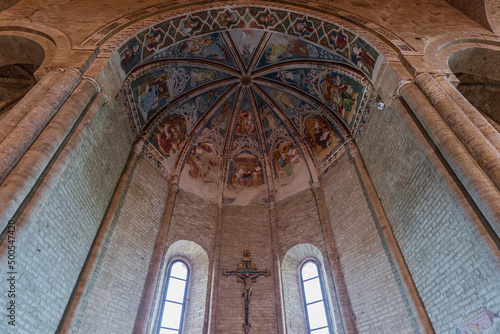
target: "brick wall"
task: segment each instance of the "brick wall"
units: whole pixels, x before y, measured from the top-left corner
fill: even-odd
[[[97,266],[92,274],[80,308],[81,313],[75,315],[76,319],[72,333],[132,333],[153,249],[162,219],[168,194],[167,182],[156,167],[147,158],[139,157],[128,186],[123,195],[123,202],[117,213],[104,243],[104,247],[99,257]]]
[[[130,134],[123,130],[128,125],[120,106],[113,104],[97,113],[94,120],[89,126],[88,131],[73,152],[70,160],[59,181],[46,200],[28,231],[20,238],[16,238],[18,279],[16,288],[18,292],[16,296],[17,311],[15,328],[7,327],[7,321],[0,321],[0,333],[54,333],[58,325],[100,223],[126,160],[132,141]],[[6,277],[5,268],[1,268],[0,277]],[[6,305],[5,297],[2,293],[2,305]]]
[[[335,164],[322,176],[321,181],[324,193],[325,205],[332,228],[343,273],[359,333],[414,333],[411,321],[406,309],[405,301],[398,282],[398,275],[394,275],[392,261],[381,238],[377,223],[372,215],[367,197],[365,195],[354,165],[348,158],[348,154],[344,153]]]
[[[221,251],[220,261],[221,269],[225,268],[231,270],[236,269],[237,264],[241,262],[244,250],[250,250],[252,261],[259,271],[268,268],[273,271],[272,252],[268,205],[254,203],[246,206],[230,205],[225,205],[223,209],[223,217]],[[235,276],[223,277],[219,272],[219,279],[216,326],[215,332],[223,334],[234,333],[241,333],[244,320],[244,301],[242,297],[243,284],[236,282]],[[254,285],[250,305],[250,321],[253,333],[277,333],[275,285],[272,276],[270,277],[259,277]]]
[[[437,333],[453,333],[463,316],[482,305],[497,313],[500,302],[500,283],[498,276],[484,257],[480,246],[471,234],[466,220],[458,204],[453,201],[423,155],[410,137],[396,112],[386,108],[382,111],[375,110],[371,116],[359,146],[369,172],[419,292]],[[495,326],[483,333],[495,333],[500,329],[498,320]]]

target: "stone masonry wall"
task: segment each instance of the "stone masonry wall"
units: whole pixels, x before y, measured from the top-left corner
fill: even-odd
[[[7,321],[0,321],[0,333],[54,333],[67,304],[72,291],[122,170],[132,143],[131,135],[122,129],[128,128],[127,119],[119,106],[113,104],[99,111],[89,126],[88,130],[73,152],[70,160],[58,182],[43,205],[30,228],[21,238],[16,238],[18,275],[16,302],[17,306],[16,327],[7,327]],[[5,268],[1,268],[0,277],[6,277]],[[3,293],[1,300],[6,297]]]
[[[147,158],[139,157],[128,186],[125,190],[122,204],[115,217],[105,242],[103,250],[99,256],[98,265],[90,278],[90,282],[81,306],[82,314],[76,314],[75,328],[72,328],[72,333],[103,333],[132,333],[151,257],[164,212],[168,194],[168,187],[167,182],[158,169]]]
[[[370,209],[368,199],[365,195],[353,162],[348,158],[348,154],[344,153],[337,161],[321,178],[325,203],[337,248],[344,277],[359,333],[414,333],[411,321],[406,309],[406,305],[398,284],[398,276],[393,274],[393,267]]]
[[[396,112],[387,108],[382,111],[376,110],[372,114],[359,145],[364,160],[411,273],[435,329],[436,333],[454,333],[463,316],[481,306],[485,306],[494,312],[498,312],[500,303],[500,282],[497,275],[484,257],[480,246],[471,234],[466,220],[458,204],[453,201],[438,178],[433,172],[425,157],[413,141]],[[497,333],[500,329],[498,320],[495,325],[483,333]]]

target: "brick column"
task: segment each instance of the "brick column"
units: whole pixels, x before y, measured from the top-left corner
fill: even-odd
[[[497,234],[500,235],[500,192],[496,186],[475,160],[433,107],[422,92],[413,83],[407,83],[399,88],[399,92],[405,101],[409,106],[443,156],[469,193],[472,198]]]
[[[61,145],[75,125],[86,108],[99,89],[98,83],[94,80],[88,78],[83,80],[63,105],[27,151],[27,152],[17,163],[0,185],[0,227],[5,226],[6,222],[11,219],[15,212],[26,197]],[[105,97],[101,93],[92,104],[93,112],[95,114],[105,102]]]
[[[24,117],[0,144],[0,182],[2,182],[28,149],[42,131],[75,88],[81,81],[82,75],[78,70],[70,68],[64,71],[58,79],[56,83],[39,99],[28,104],[24,103],[23,106],[29,110]]]
[[[494,147],[500,152],[500,132],[492,126],[488,121],[449,81],[444,75],[435,76],[435,80],[439,85],[453,101],[457,105],[458,105],[463,112]]]
[[[333,236],[331,225],[330,225],[324,203],[323,193],[319,182],[314,182],[312,185],[312,189],[317,207],[320,223],[324,238],[325,245],[327,253],[327,260],[331,268],[332,278],[337,299],[337,303],[340,309],[340,321],[341,325],[339,329],[343,329],[343,332],[349,334],[354,334],[358,332],[347,289],[342,272],[338,255]]]
[[[488,140],[462,111],[447,95],[430,74],[425,73],[417,76],[415,80],[416,84],[422,91],[433,106],[475,159],[481,167],[500,190],[500,153]]]
[[[208,316],[208,321],[206,334],[215,333],[218,295],[219,279],[221,275],[220,261],[221,247],[222,232],[223,216],[223,212],[222,195],[219,201],[217,211],[217,224],[216,226],[215,237],[213,259],[213,265],[211,274],[210,297],[208,305],[209,309]],[[227,158],[224,158],[224,164],[221,166],[226,166]],[[218,194],[222,194],[221,189]],[[224,182],[219,182],[222,184]]]
[[[59,79],[63,73],[59,70],[52,70],[42,77],[26,94],[2,119],[0,126],[0,143],[2,142],[17,124],[21,121],[34,105],[38,103],[50,89]]]
[[[348,148],[349,155],[353,159],[357,170],[361,178],[362,184],[365,189],[366,193],[373,208],[374,218],[380,225],[385,242],[394,261],[394,263],[401,279],[402,284],[409,301],[410,306],[415,314],[415,318],[421,332],[429,334],[435,332],[427,312],[416,287],[410,272],[407,266],[400,248],[393,233],[392,229],[372,182],[356,145],[352,143]]]

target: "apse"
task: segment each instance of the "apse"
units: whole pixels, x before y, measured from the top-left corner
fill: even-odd
[[[222,201],[228,204],[247,204],[261,197],[280,199],[306,189],[332,162],[343,145],[359,136],[365,122],[372,93],[371,81],[379,54],[366,42],[346,29],[317,19],[277,10],[243,7],[193,13],[155,25],[131,37],[119,50],[121,67],[127,76],[122,90],[132,131],[137,138],[144,138],[146,156],[167,176],[177,181],[180,187],[213,201]]]

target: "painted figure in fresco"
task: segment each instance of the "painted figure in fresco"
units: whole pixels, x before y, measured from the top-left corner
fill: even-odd
[[[278,175],[281,180],[289,176],[293,175],[293,164],[298,162],[299,157],[298,156],[298,152],[297,148],[292,148],[292,143],[285,143],[283,142],[279,144],[279,147],[273,154],[275,162],[276,167],[278,171]]]
[[[194,19],[190,17],[188,17],[184,22],[183,27],[180,29],[183,34],[186,35],[192,32],[197,31],[201,24],[199,20],[198,19]]]
[[[254,36],[254,34],[252,30],[243,30],[243,36],[241,40],[239,42],[239,50],[242,55],[247,56],[251,54],[254,47],[252,40]]]
[[[151,82],[147,85],[144,93],[139,96],[139,104],[144,112],[146,113],[150,110],[155,108],[159,103],[162,98],[168,99],[170,97],[170,93],[167,81],[159,78]]]
[[[218,156],[215,148],[212,143],[206,143],[202,142],[196,147],[194,147],[189,157],[187,162],[190,167],[189,173],[191,177],[201,180],[205,182],[214,182],[217,178],[217,170],[218,162],[217,164]]]
[[[140,56],[141,58],[140,52],[141,46],[139,42],[135,40],[131,41],[131,43],[130,41],[120,53],[121,63],[120,61],[121,67],[125,72],[128,72],[134,65],[140,61]]]
[[[202,82],[209,82],[214,80],[216,76],[216,72],[212,70],[206,69],[204,70],[192,70],[190,74],[190,77],[192,81],[197,83]]]
[[[276,126],[272,110],[271,109],[268,105],[263,105],[260,109],[261,117],[267,124],[270,130],[276,130]]]
[[[265,25],[266,26],[274,26],[278,21],[276,17],[269,12],[267,10],[267,12],[263,14],[258,16],[257,19],[258,22]]]
[[[304,88],[305,82],[305,72],[302,70],[300,70],[296,72],[288,71],[282,71],[278,72],[278,77],[282,82],[287,83],[295,83],[295,85],[301,88]]]
[[[165,157],[169,157],[171,154],[176,153],[180,146],[184,140],[185,130],[185,125],[182,117],[178,116],[169,117],[165,122],[162,128],[158,131],[156,131],[155,136],[157,140],[159,150]]]
[[[327,102],[327,103],[336,105],[337,109],[337,112],[341,113],[343,117],[348,116],[344,114],[350,114],[355,109],[357,102],[358,93],[354,93],[352,86],[345,83],[341,74],[338,74],[335,78],[331,75],[327,75],[322,85],[323,95],[324,93],[324,98]]]
[[[220,95],[219,90],[214,90],[216,91],[210,91],[206,93],[199,95],[195,98],[195,102],[197,109],[198,113],[202,114],[205,110],[217,100]]]
[[[342,50],[346,47],[348,43],[346,37],[340,32],[338,33],[332,32],[330,36],[330,40],[334,45],[336,49]]]
[[[220,13],[218,19],[217,17],[217,21],[221,27],[229,27],[238,21],[238,17],[236,14],[225,11],[227,12]]]
[[[325,149],[329,147],[330,143],[331,136],[328,125],[321,122],[316,121],[314,127],[314,137],[316,144],[320,146],[321,148]]]
[[[160,32],[156,31],[155,31],[151,33],[147,35],[146,34],[145,43],[146,47],[150,50],[156,49],[156,48],[161,42],[163,38],[163,36]]]
[[[304,20],[302,21],[298,21],[296,24],[296,31],[306,35],[310,35],[314,30],[312,23],[307,21],[308,20]]]
[[[375,65],[376,61],[369,53],[367,53],[365,49],[355,44],[352,47],[352,51],[353,59],[352,59],[356,64],[359,67],[363,70],[370,73],[374,70]]]
[[[291,100],[289,96],[284,93],[280,91],[277,91],[273,93],[273,96],[276,102],[282,106],[283,108],[288,109],[292,108],[294,105],[293,101]]]
[[[289,58],[293,58],[295,55],[301,57],[307,57],[309,54],[309,52],[306,45],[301,42],[297,39],[290,39],[287,44],[278,43],[276,44],[270,44],[267,48],[265,52],[266,61],[269,63],[273,63]]]
[[[236,132],[243,134],[245,133],[247,134],[254,135],[256,130],[256,128],[255,123],[251,117],[249,112],[247,110],[243,109],[238,113]]]
[[[222,47],[213,39],[204,35],[203,37],[195,38],[188,41],[184,44],[179,47],[188,54],[197,55],[210,59],[218,61],[224,61],[227,55],[227,51]]]
[[[248,165],[241,166],[235,176],[239,185],[245,187],[256,187],[261,184],[262,174],[262,169],[256,162],[250,169]]]
[[[307,142],[308,142],[317,158],[321,161],[328,156],[329,153],[336,147],[340,140],[335,134],[331,128],[329,122],[325,118],[316,116],[308,118],[305,123],[305,129],[304,129]]]
[[[231,109],[233,105],[231,101],[226,101],[219,110],[219,114],[214,118],[210,122],[212,126],[217,127],[221,126],[225,124],[225,119],[226,115]]]

